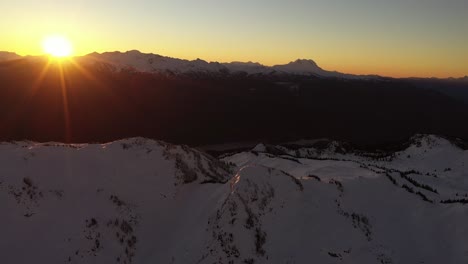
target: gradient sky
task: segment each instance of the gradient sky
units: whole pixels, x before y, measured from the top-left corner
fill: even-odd
[[[255,61],[268,65],[283,64],[298,58],[314,59],[323,69],[359,74],[378,74],[390,76],[453,77],[468,75],[468,0],[287,0],[240,0],[234,1],[212,0],[76,0],[72,1],[34,0],[0,1],[1,16],[0,21],[0,50],[12,51],[22,55],[37,55],[43,53],[41,43],[44,36],[52,34],[63,34],[72,41],[76,56],[93,52],[138,50],[146,52],[187,59],[201,58],[210,61]]]

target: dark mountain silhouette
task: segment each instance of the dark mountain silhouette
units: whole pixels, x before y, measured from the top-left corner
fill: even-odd
[[[411,83],[417,87],[427,89],[434,90],[447,95],[455,99],[463,102],[468,104],[468,77],[461,78],[450,78],[446,79],[428,78],[406,79]]]
[[[468,107],[462,102],[435,90],[419,87],[412,81],[381,78],[370,80],[356,80],[294,75],[251,75],[220,72],[215,75],[195,72],[177,75],[128,71],[116,71],[104,64],[73,63],[53,64],[46,71],[47,60],[37,58],[14,60],[0,63],[0,140],[22,140],[80,142],[104,142],[129,137],[140,136],[193,145],[211,144],[251,140],[269,142],[306,138],[331,138],[351,142],[364,147],[403,141],[417,133],[436,134],[468,140]]]

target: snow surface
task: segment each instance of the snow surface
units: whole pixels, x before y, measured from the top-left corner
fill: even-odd
[[[69,145],[57,143],[13,142],[0,144],[0,229],[0,263],[376,263],[468,263],[468,205],[461,203],[440,203],[441,199],[463,199],[468,193],[468,171],[465,163],[468,159],[468,153],[444,139],[433,136],[418,136],[407,149],[386,157],[373,153],[343,153],[338,142],[331,143],[327,149],[317,149],[312,146],[295,149],[263,144],[250,151],[235,154],[219,160],[194,149],[141,138],[128,139],[105,144],[89,144]],[[417,183],[423,183],[439,191],[435,193],[410,183],[408,177]],[[409,186],[415,191],[409,192],[403,185]]]

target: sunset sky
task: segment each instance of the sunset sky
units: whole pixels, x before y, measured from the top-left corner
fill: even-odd
[[[73,1],[33,0],[0,1],[1,16],[0,21],[0,50],[16,52],[21,55],[39,55],[43,53],[41,42],[46,35],[59,34],[66,36],[73,44],[75,56],[94,52],[138,50],[145,52],[186,59],[201,58],[208,61],[256,61],[266,65],[283,64],[298,58],[313,59],[324,69],[357,74],[378,74],[397,77],[410,76],[458,77],[468,75],[468,0],[462,0],[302,0],[239,0],[235,1],[209,0],[126,0],[77,0]]]

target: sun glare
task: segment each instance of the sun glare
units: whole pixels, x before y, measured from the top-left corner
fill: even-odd
[[[55,35],[57,36],[49,36],[45,38],[44,37],[43,44],[42,42],[44,52],[54,57],[63,58],[61,57],[66,57],[71,55],[73,51],[71,43],[68,39],[62,36]]]

